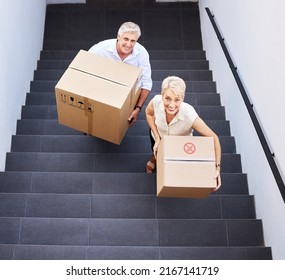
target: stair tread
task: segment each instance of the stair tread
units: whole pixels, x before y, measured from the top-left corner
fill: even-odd
[[[176,50],[150,50],[152,49],[148,50],[150,57],[151,60],[185,60],[206,60],[205,51],[200,49],[196,50],[180,50],[182,49]],[[79,47],[78,49],[70,50],[53,50],[45,49],[41,51],[40,58],[42,60],[67,60],[71,61],[76,55],[80,49]]]
[[[58,119],[57,106],[55,105],[26,105],[22,107],[22,113],[21,115],[22,119]],[[210,119],[215,120],[224,120],[225,118],[225,108],[222,106],[210,106],[204,105],[206,106],[193,106],[196,110],[199,116],[204,119],[206,120]],[[146,118],[145,114],[140,114],[138,118],[139,119],[146,119]]]
[[[161,69],[159,70],[152,70],[152,77],[153,81],[158,81],[162,80],[166,77],[172,75],[178,76],[187,81],[212,81],[212,71],[208,70],[181,70],[177,69],[173,70],[167,70]],[[38,70],[34,71],[34,81],[56,81],[60,79],[61,78],[65,71],[64,69],[56,70],[49,69],[47,70]]]
[[[257,246],[253,247],[249,246],[237,247],[233,246],[227,247],[197,247],[193,246],[189,247],[181,247],[139,246],[88,246],[54,245],[26,245],[19,244],[15,245],[0,245],[1,256],[5,259],[13,259],[14,254],[14,259],[23,260],[71,260],[69,259],[78,260],[86,259],[93,260],[156,260],[160,259],[171,260],[211,260],[215,259],[222,260],[236,260],[241,259],[254,260],[258,259],[268,260],[272,259],[270,247]]]
[[[195,58],[191,59],[169,59],[166,55],[164,59],[153,59],[152,60],[150,56],[150,61],[152,68],[152,72],[163,70],[173,70],[175,66],[175,70],[197,70],[195,71],[204,70],[209,70],[209,62],[204,59]],[[52,70],[63,70],[67,69],[72,60],[72,59],[67,60],[61,59],[42,59],[38,60],[37,71]]]
[[[262,221],[257,219],[230,219],[224,220],[216,219],[194,219],[190,220],[180,219],[144,219],[124,218],[120,219],[104,218],[37,218],[23,217],[21,218],[0,218],[0,222],[5,226],[5,231],[0,229],[0,240],[2,244],[12,244],[59,245],[72,245],[123,246],[203,246],[263,246]],[[12,233],[7,236],[7,232]],[[181,237],[178,240],[177,235]]]
[[[216,92],[216,83],[213,81],[185,81],[187,90],[189,92],[203,93],[204,92],[210,93],[211,92]],[[50,92],[54,91],[56,85],[58,81],[58,80],[47,81],[43,81],[37,80],[39,81],[31,81],[30,90],[32,92]],[[161,86],[161,81],[158,81],[154,80],[153,83],[152,91],[155,92],[160,92]]]
[[[128,172],[145,172],[145,164],[149,159],[150,153],[110,153],[106,154],[94,153],[54,153],[46,152],[48,153],[36,152],[12,152],[7,153],[6,162],[6,171],[41,171],[54,172],[58,171],[69,172]],[[224,173],[241,173],[241,168],[240,155],[236,154],[223,154],[221,163]]]
[[[156,198],[155,193],[147,194],[73,194],[24,193],[20,194],[10,193],[0,193],[0,201],[1,205],[0,212],[0,217],[30,217],[53,218],[123,218],[150,219],[252,219],[256,218],[252,196],[243,196],[231,195],[224,196],[212,195],[206,200],[200,200],[187,198],[183,199],[173,198]],[[237,211],[239,207],[243,211]],[[153,192],[155,187],[153,183]]]
[[[108,173],[107,177],[105,173],[95,172],[96,173],[85,172],[53,172],[51,177],[50,172],[42,172],[12,171],[8,171],[4,172],[0,172],[1,183],[0,188],[0,193],[27,193],[80,194],[90,194],[94,193],[99,194],[155,194],[155,185],[156,179],[155,174],[135,173]],[[248,195],[247,179],[246,174],[240,173],[222,173],[222,186],[216,194],[219,195],[226,195],[230,194],[235,195]]]
[[[149,136],[140,135],[140,136],[133,135],[125,136],[120,145],[113,144],[111,143],[95,137],[84,135],[82,132],[82,135],[16,135],[12,136],[12,141],[11,152],[69,152],[80,153],[84,152],[87,153],[91,152],[104,153],[147,153],[145,152],[151,153]],[[236,153],[234,137],[230,136],[219,136],[223,154],[224,153]]]
[[[17,135],[82,135],[82,132],[73,129],[58,123],[58,120],[54,119],[22,119],[17,121]],[[209,126],[211,128],[220,136],[230,136],[230,128],[229,121],[225,120],[204,120]],[[148,135],[149,130],[146,124],[146,120],[137,120],[136,124],[129,129],[126,133],[126,136],[137,135],[143,136]]]
[[[184,102],[188,103],[194,106],[220,106],[220,95],[216,93],[188,93],[186,92],[184,100]],[[56,105],[56,99],[55,92],[29,92],[26,96],[26,104],[24,105]],[[150,94],[147,99],[146,102],[148,102],[156,95],[161,93],[157,92],[155,93],[150,93]]]

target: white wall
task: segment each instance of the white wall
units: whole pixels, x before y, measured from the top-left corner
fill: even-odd
[[[86,0],[46,0],[46,3],[49,4],[63,4],[67,3],[69,4],[82,3],[86,3]]]
[[[0,0],[0,36],[1,40],[0,49],[0,86],[0,129],[1,133],[0,140],[0,171],[5,170],[6,153],[10,151],[11,145],[11,136],[16,133],[16,127],[17,121],[21,116],[21,108],[25,102],[26,94],[30,89],[30,83],[33,79],[33,72],[36,68],[43,42],[44,24],[45,20],[46,4],[81,3],[86,3],[86,0],[12,0],[8,1],[4,0]]]
[[[15,134],[17,119],[19,119],[21,114],[21,106],[25,103],[26,92],[28,92],[30,87],[30,81],[33,80],[33,72],[36,68],[36,63],[42,49],[45,14],[46,4],[46,0],[12,0],[8,1],[0,0],[0,36],[1,40],[0,49],[0,101],[0,129],[1,133],[0,142],[0,170],[3,171],[5,167],[6,152],[10,151],[11,139],[11,135]]]
[[[222,103],[226,109],[226,117],[230,120],[232,133],[236,140],[237,152],[241,154],[243,170],[248,176],[250,192],[255,196],[257,216],[263,220],[265,242],[267,246],[272,246],[273,259],[285,259],[285,206],[270,168],[265,157],[264,153],[253,127],[252,123],[232,74],[204,7],[209,7],[220,30],[248,94],[254,106],[255,112],[261,124],[264,132],[272,150],[275,154],[277,163],[284,180],[285,168],[285,160],[284,135],[285,119],[283,115],[285,100],[284,68],[285,62],[285,19],[283,15],[285,8],[285,1],[281,0],[214,0],[199,0],[203,42],[217,86],[218,92],[221,93]]]

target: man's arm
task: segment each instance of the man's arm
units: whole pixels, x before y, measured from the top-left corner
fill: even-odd
[[[142,76],[139,83],[142,89],[141,90],[140,95],[135,108],[133,112],[131,114],[129,118],[129,125],[132,126],[136,121],[140,112],[141,111],[144,104],[148,97],[152,87],[151,71],[151,67],[149,58],[149,54],[143,46],[139,45],[140,47],[140,55],[138,67],[142,68]]]
[[[146,89],[141,89],[140,95],[138,100],[136,106],[130,116],[128,120],[129,120],[129,126],[132,126],[136,121],[143,106],[149,95],[150,91]]]

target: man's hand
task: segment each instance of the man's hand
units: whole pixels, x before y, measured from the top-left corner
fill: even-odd
[[[131,127],[136,121],[139,115],[140,111],[140,110],[139,108],[135,108],[131,114],[128,120],[129,122],[129,127]]]

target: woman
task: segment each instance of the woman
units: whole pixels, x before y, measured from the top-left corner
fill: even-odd
[[[148,124],[150,128],[150,135],[153,151],[153,155],[146,165],[146,173],[154,173],[156,166],[156,157],[158,148],[161,138],[165,135],[178,135],[185,136],[192,135],[193,130],[197,131],[200,135],[214,138],[215,155],[216,163],[216,172],[217,186],[214,191],[218,190],[221,185],[220,169],[221,155],[221,148],[218,136],[214,133],[198,115],[194,108],[190,105],[184,102],[183,101],[185,96],[186,84],[181,78],[174,76],[169,76],[162,82],[161,91],[161,95],[156,95],[148,104],[145,111]]]

